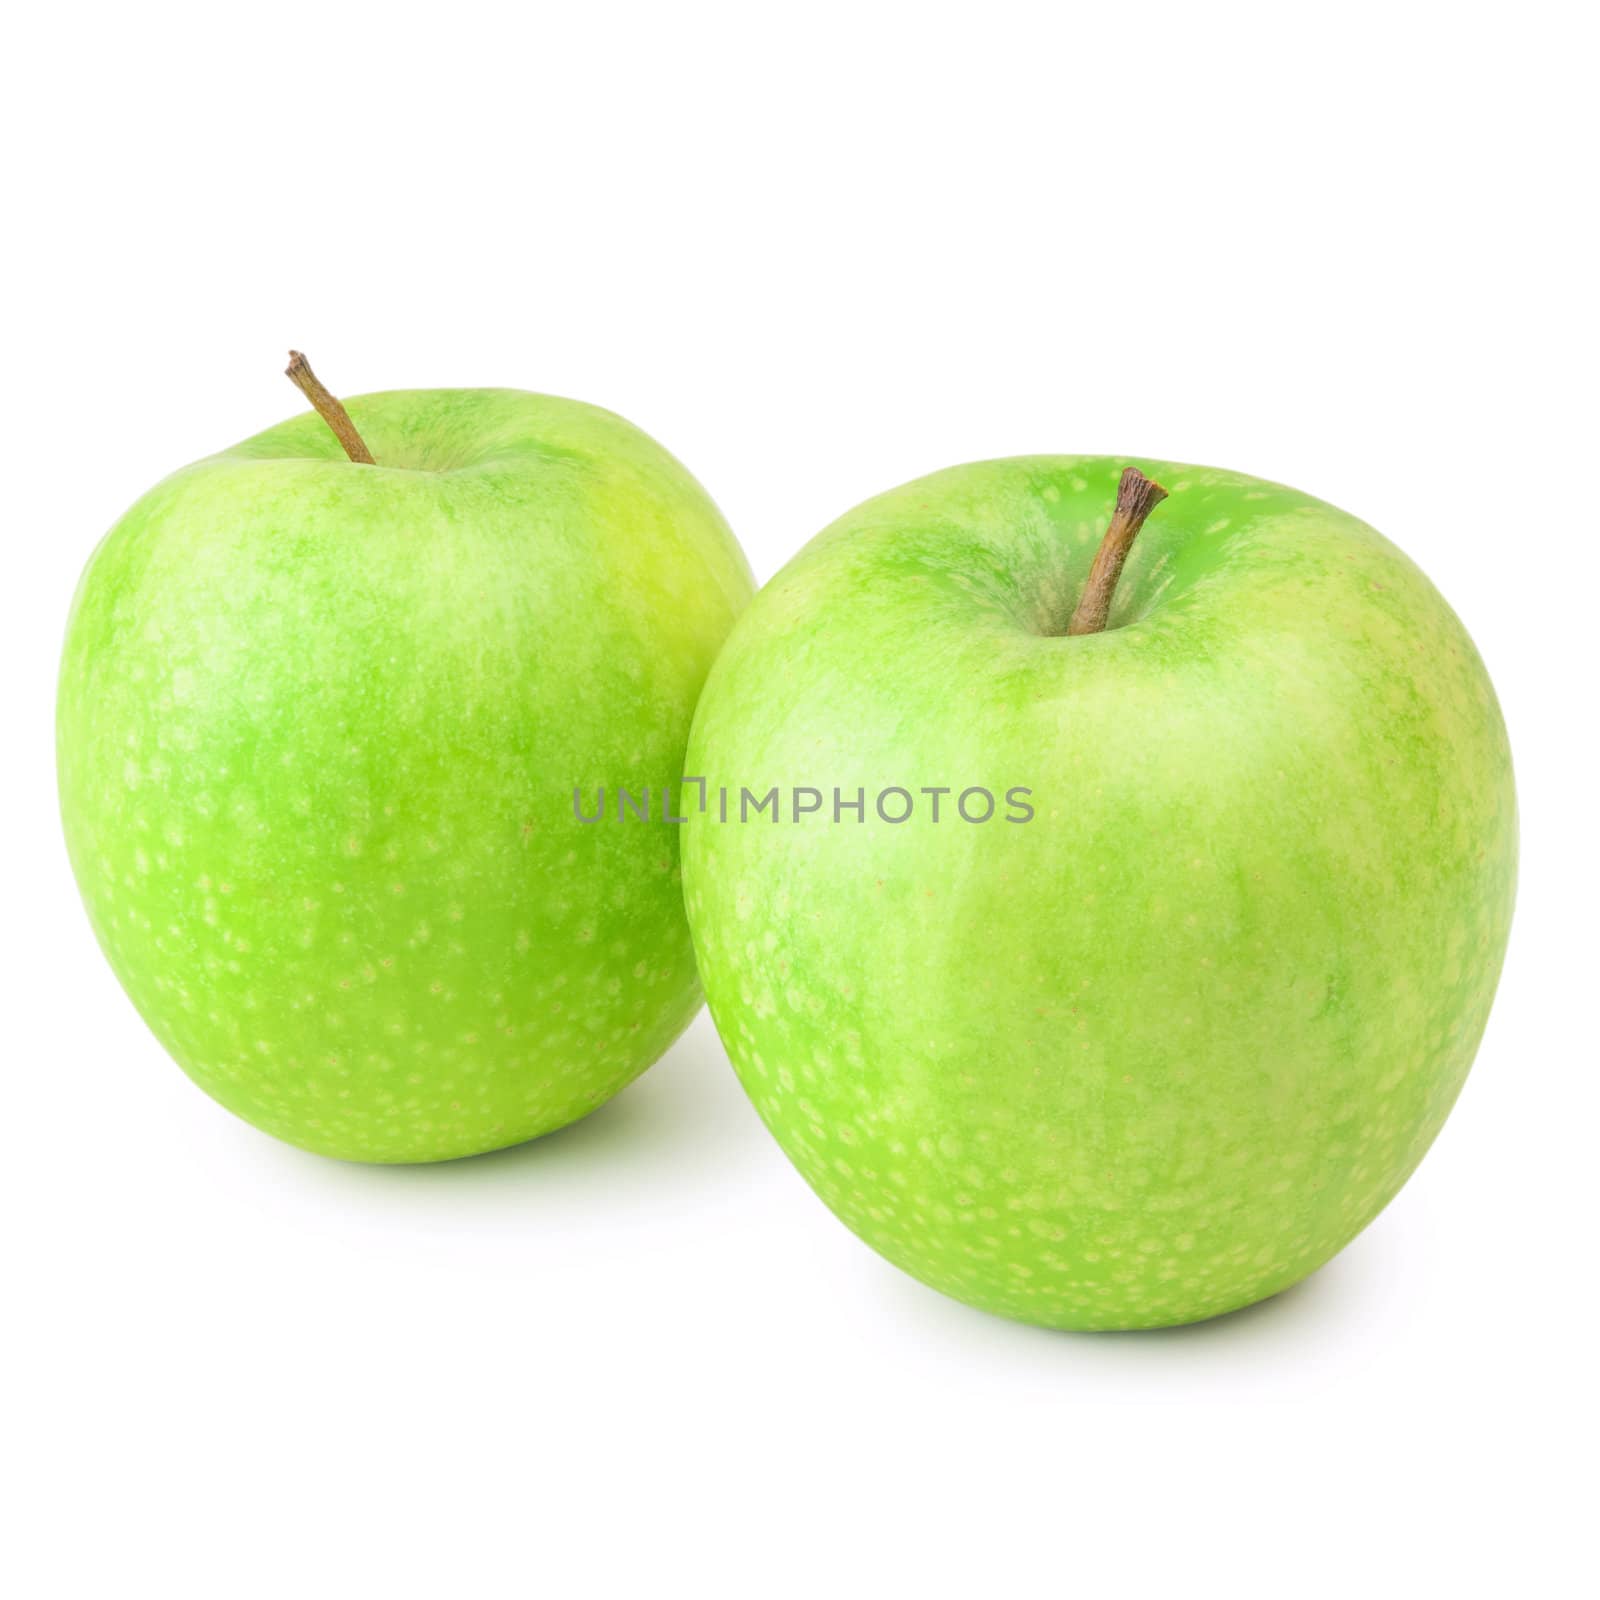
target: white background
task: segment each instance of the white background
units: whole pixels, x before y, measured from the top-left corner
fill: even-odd
[[[1595,970],[1593,587],[1596,543],[1593,99],[1577,6],[1014,6],[974,5],[35,7],[11,27],[7,97],[4,680],[4,1363],[2,1587],[17,1595],[984,1594],[1574,1592],[1593,1579]],[[1190,1331],[1070,1337],[1012,1326],[941,1299],[876,1259],[815,1201],[756,1122],[705,1019],[639,1084],[578,1128],[514,1152],[431,1170],[360,1170],[281,1148],[216,1108],[167,1061],[118,991],[78,907],[54,816],[53,670],[73,581],[99,535],[158,476],[300,408],[280,369],[294,343],[337,390],[498,383],[576,395],[622,411],[678,453],[718,497],[763,580],[822,525],[870,493],[959,460],[1030,451],[1124,451],[1224,465],[1299,485],[1375,522],[1421,563],[1464,617],[1495,676],[1513,738],[1524,818],[1522,890],[1505,979],[1474,1076],[1433,1154],[1389,1212],[1325,1271],[1275,1302]]]

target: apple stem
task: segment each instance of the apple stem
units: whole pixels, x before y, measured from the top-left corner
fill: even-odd
[[[363,464],[376,464],[373,456],[357,430],[345,407],[318,379],[302,353],[291,350],[286,374],[301,391],[338,439],[352,462]]]
[[[1066,630],[1070,637],[1100,632],[1106,628],[1112,599],[1129,551],[1144,522],[1159,503],[1167,497],[1167,491],[1132,465],[1121,474],[1114,512],[1093,563],[1083,592]]]

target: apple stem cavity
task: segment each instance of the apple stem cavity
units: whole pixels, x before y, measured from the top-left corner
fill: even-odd
[[[1132,465],[1121,474],[1114,512],[1093,563],[1083,592],[1067,628],[1068,637],[1098,633],[1106,628],[1113,596],[1129,551],[1144,522],[1169,492]]]
[[[375,459],[357,430],[345,407],[320,381],[301,351],[290,350],[286,375],[294,382],[338,439],[351,461],[360,464],[376,464]]]

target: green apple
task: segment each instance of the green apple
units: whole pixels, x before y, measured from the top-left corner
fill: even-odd
[[[642,1072],[684,1027],[701,1001],[680,895],[677,829],[659,816],[627,826],[576,826],[572,791],[680,769],[693,708],[715,653],[752,591],[748,568],[722,517],[685,468],[617,415],[573,401],[505,389],[376,393],[335,408],[377,463],[352,461],[325,422],[309,412],[166,478],[132,508],[93,554],[72,605],[58,692],[60,798],[71,860],[98,939],[133,1003],[185,1072],[226,1107],[282,1140],[337,1157],[382,1162],[444,1160],[522,1141],[580,1118]]]
[[[1508,744],[1490,681],[1463,627],[1420,570],[1369,526],[1305,494],[1225,471],[1147,462],[1168,493],[1131,551],[1104,630],[1069,631],[1125,462],[1103,458],[1039,457],[967,465],[870,500],[821,535],[757,598],[724,647],[698,706],[687,763],[712,798],[685,829],[685,895],[709,1006],[747,1091],[790,1159],[839,1218],[896,1265],[958,1299],[1027,1322],[1070,1328],[1144,1328],[1206,1318],[1273,1295],[1325,1263],[1394,1197],[1439,1131],[1475,1055],[1502,963],[1513,903],[1517,819]],[[776,807],[719,804],[778,788]]]

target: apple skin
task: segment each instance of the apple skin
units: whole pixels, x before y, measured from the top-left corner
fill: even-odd
[[[757,598],[720,654],[697,710],[687,767],[711,786],[866,788],[867,820],[823,815],[723,824],[712,811],[692,816],[683,843],[686,902],[710,1009],[747,1092],[797,1169],[844,1222],[892,1263],[959,1300],[1026,1322],[1077,1329],[1143,1328],[1201,1320],[1270,1296],[1312,1273],[1377,1215],[1419,1163],[1459,1092],[1485,1025],[1509,933],[1515,880],[1516,808],[1508,744],[1491,683],[1462,625],[1417,567],[1366,524],[1300,492],[1220,470],[1140,462],[1170,493],[1134,544],[1105,633],[1061,636],[1111,511],[1123,458],[1036,457],[958,466],[868,501],[816,538]],[[899,826],[878,820],[872,797],[886,786],[987,786],[1000,801],[995,821],[928,820],[926,800]],[[1031,788],[1032,822],[1006,823],[1009,787]]]
[[[523,1141],[580,1118],[642,1072],[686,1025],[701,1001],[678,884],[678,829],[665,822],[578,826],[572,789],[676,778],[697,696],[716,652],[753,588],[745,561],[719,512],[679,462],[618,416],[578,402],[508,390],[390,392],[351,399],[347,408],[380,465],[352,465],[323,421],[309,412],[165,479],[128,512],[91,557],[72,607],[58,689],[58,776],[68,852],[96,934],[127,993],[161,1042],[199,1086],[253,1125],[308,1150],[372,1163],[442,1160]]]

